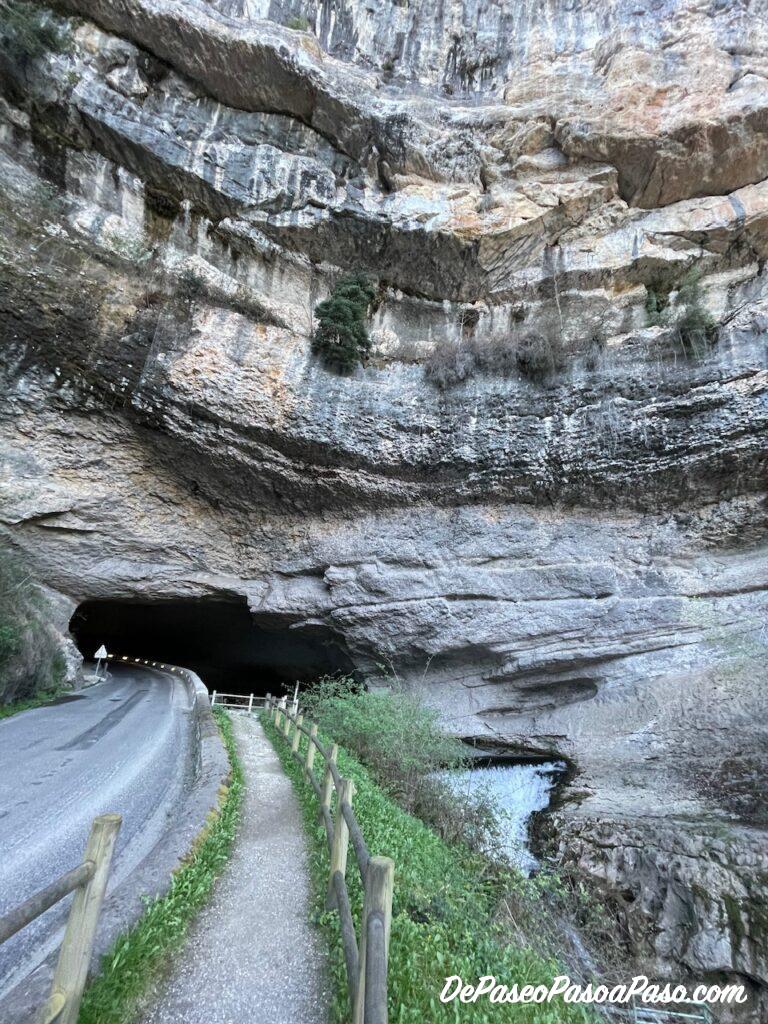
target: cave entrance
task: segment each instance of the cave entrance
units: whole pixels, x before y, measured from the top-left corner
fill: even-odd
[[[104,643],[110,653],[186,666],[198,673],[209,688],[229,693],[260,694],[281,692],[283,685],[299,681],[306,682],[321,675],[353,671],[353,666],[334,633],[322,627],[298,630],[268,626],[251,613],[245,600],[176,599],[157,601],[113,600],[89,600],[79,606],[71,619],[70,630],[82,654],[91,661],[98,646]]]

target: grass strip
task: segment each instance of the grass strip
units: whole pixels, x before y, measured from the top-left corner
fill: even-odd
[[[501,985],[550,985],[555,976],[565,973],[560,965],[529,947],[512,945],[495,917],[500,884],[483,873],[484,859],[459,846],[449,846],[421,821],[401,809],[371,778],[364,765],[341,748],[338,765],[342,775],[355,781],[354,812],[372,854],[391,856],[396,864],[389,966],[389,1024],[454,1024],[499,1024],[500,1020],[532,1024],[570,1024],[595,1020],[590,1009],[561,1003],[493,1005],[484,1000],[475,1004],[441,1003],[439,997],[447,976],[456,974],[473,985],[479,977],[493,974]],[[333,987],[331,1021],[336,1024],[349,1021],[346,976],[337,914],[324,911],[329,862],[324,828],[318,819],[318,800],[286,743],[264,713],[260,718],[284,769],[294,786],[310,843],[310,859],[314,898],[314,917],[326,934],[330,949],[330,973]],[[358,929],[362,905],[362,890],[352,848],[346,876],[352,910]],[[318,756],[315,769],[319,778],[324,764]],[[305,751],[306,738],[302,737],[300,751]]]
[[[139,1012],[151,984],[158,979],[167,965],[169,955],[183,944],[191,923],[210,895],[215,881],[227,862],[238,827],[244,790],[244,779],[230,718],[225,712],[213,709],[230,762],[231,776],[218,813],[212,813],[207,824],[184,863],[174,874],[168,892],[147,902],[144,914],[130,930],[118,938],[109,952],[102,958],[100,974],[86,990],[77,1024],[129,1024]]]
[[[63,688],[58,688],[43,691],[30,698],[13,702],[6,705],[0,705],[0,720],[11,717],[19,713],[37,708],[50,703],[71,692]]]

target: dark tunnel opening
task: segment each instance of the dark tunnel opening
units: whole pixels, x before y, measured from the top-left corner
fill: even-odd
[[[296,681],[307,682],[323,674],[352,673],[352,663],[331,631],[320,627],[299,631],[286,628],[267,628],[252,616],[245,600],[176,599],[150,602],[122,600],[89,600],[79,606],[70,621],[70,629],[83,656],[91,661],[102,643],[110,653],[186,666],[198,673],[209,689],[232,693],[277,693]]]

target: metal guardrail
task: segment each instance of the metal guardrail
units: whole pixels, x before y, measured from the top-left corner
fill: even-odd
[[[60,950],[49,997],[35,1019],[38,1024],[76,1024],[92,955],[98,921],[106,889],[113,852],[122,819],[118,814],[105,814],[94,819],[85,851],[83,862],[0,918],[0,943],[5,942],[71,893],[75,893]]]
[[[291,745],[292,755],[301,765],[320,802],[320,812],[324,823],[330,855],[330,866],[326,907],[338,911],[353,1024],[387,1024],[387,974],[394,873],[394,863],[389,857],[371,856],[352,809],[354,781],[342,777],[337,767],[338,747],[335,743],[328,751],[317,738],[318,725],[304,720],[304,715],[286,709],[286,697],[278,701],[268,695],[267,708],[278,731]],[[346,879],[347,857],[350,839],[363,885],[364,895],[359,944],[351,912]],[[326,761],[322,784],[313,772],[316,751]],[[335,815],[330,812],[334,790],[336,794]],[[301,753],[301,736],[306,737],[306,753]]]
[[[261,696],[254,694],[240,694],[224,693],[214,690],[211,695],[211,707],[219,707],[229,710],[240,710],[251,712],[255,708],[266,708],[271,695]],[[119,665],[123,663],[156,668],[161,670],[178,674],[189,678],[189,672],[185,669],[155,660],[134,658],[129,656],[121,656],[110,653],[106,655],[106,662]]]

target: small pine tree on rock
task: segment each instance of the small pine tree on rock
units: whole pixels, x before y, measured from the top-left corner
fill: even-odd
[[[343,372],[348,372],[365,359],[372,347],[365,323],[369,307],[375,296],[375,289],[369,280],[360,274],[342,278],[334,288],[330,297],[316,305],[315,313],[318,323],[313,335],[313,352],[319,355],[330,365]]]

